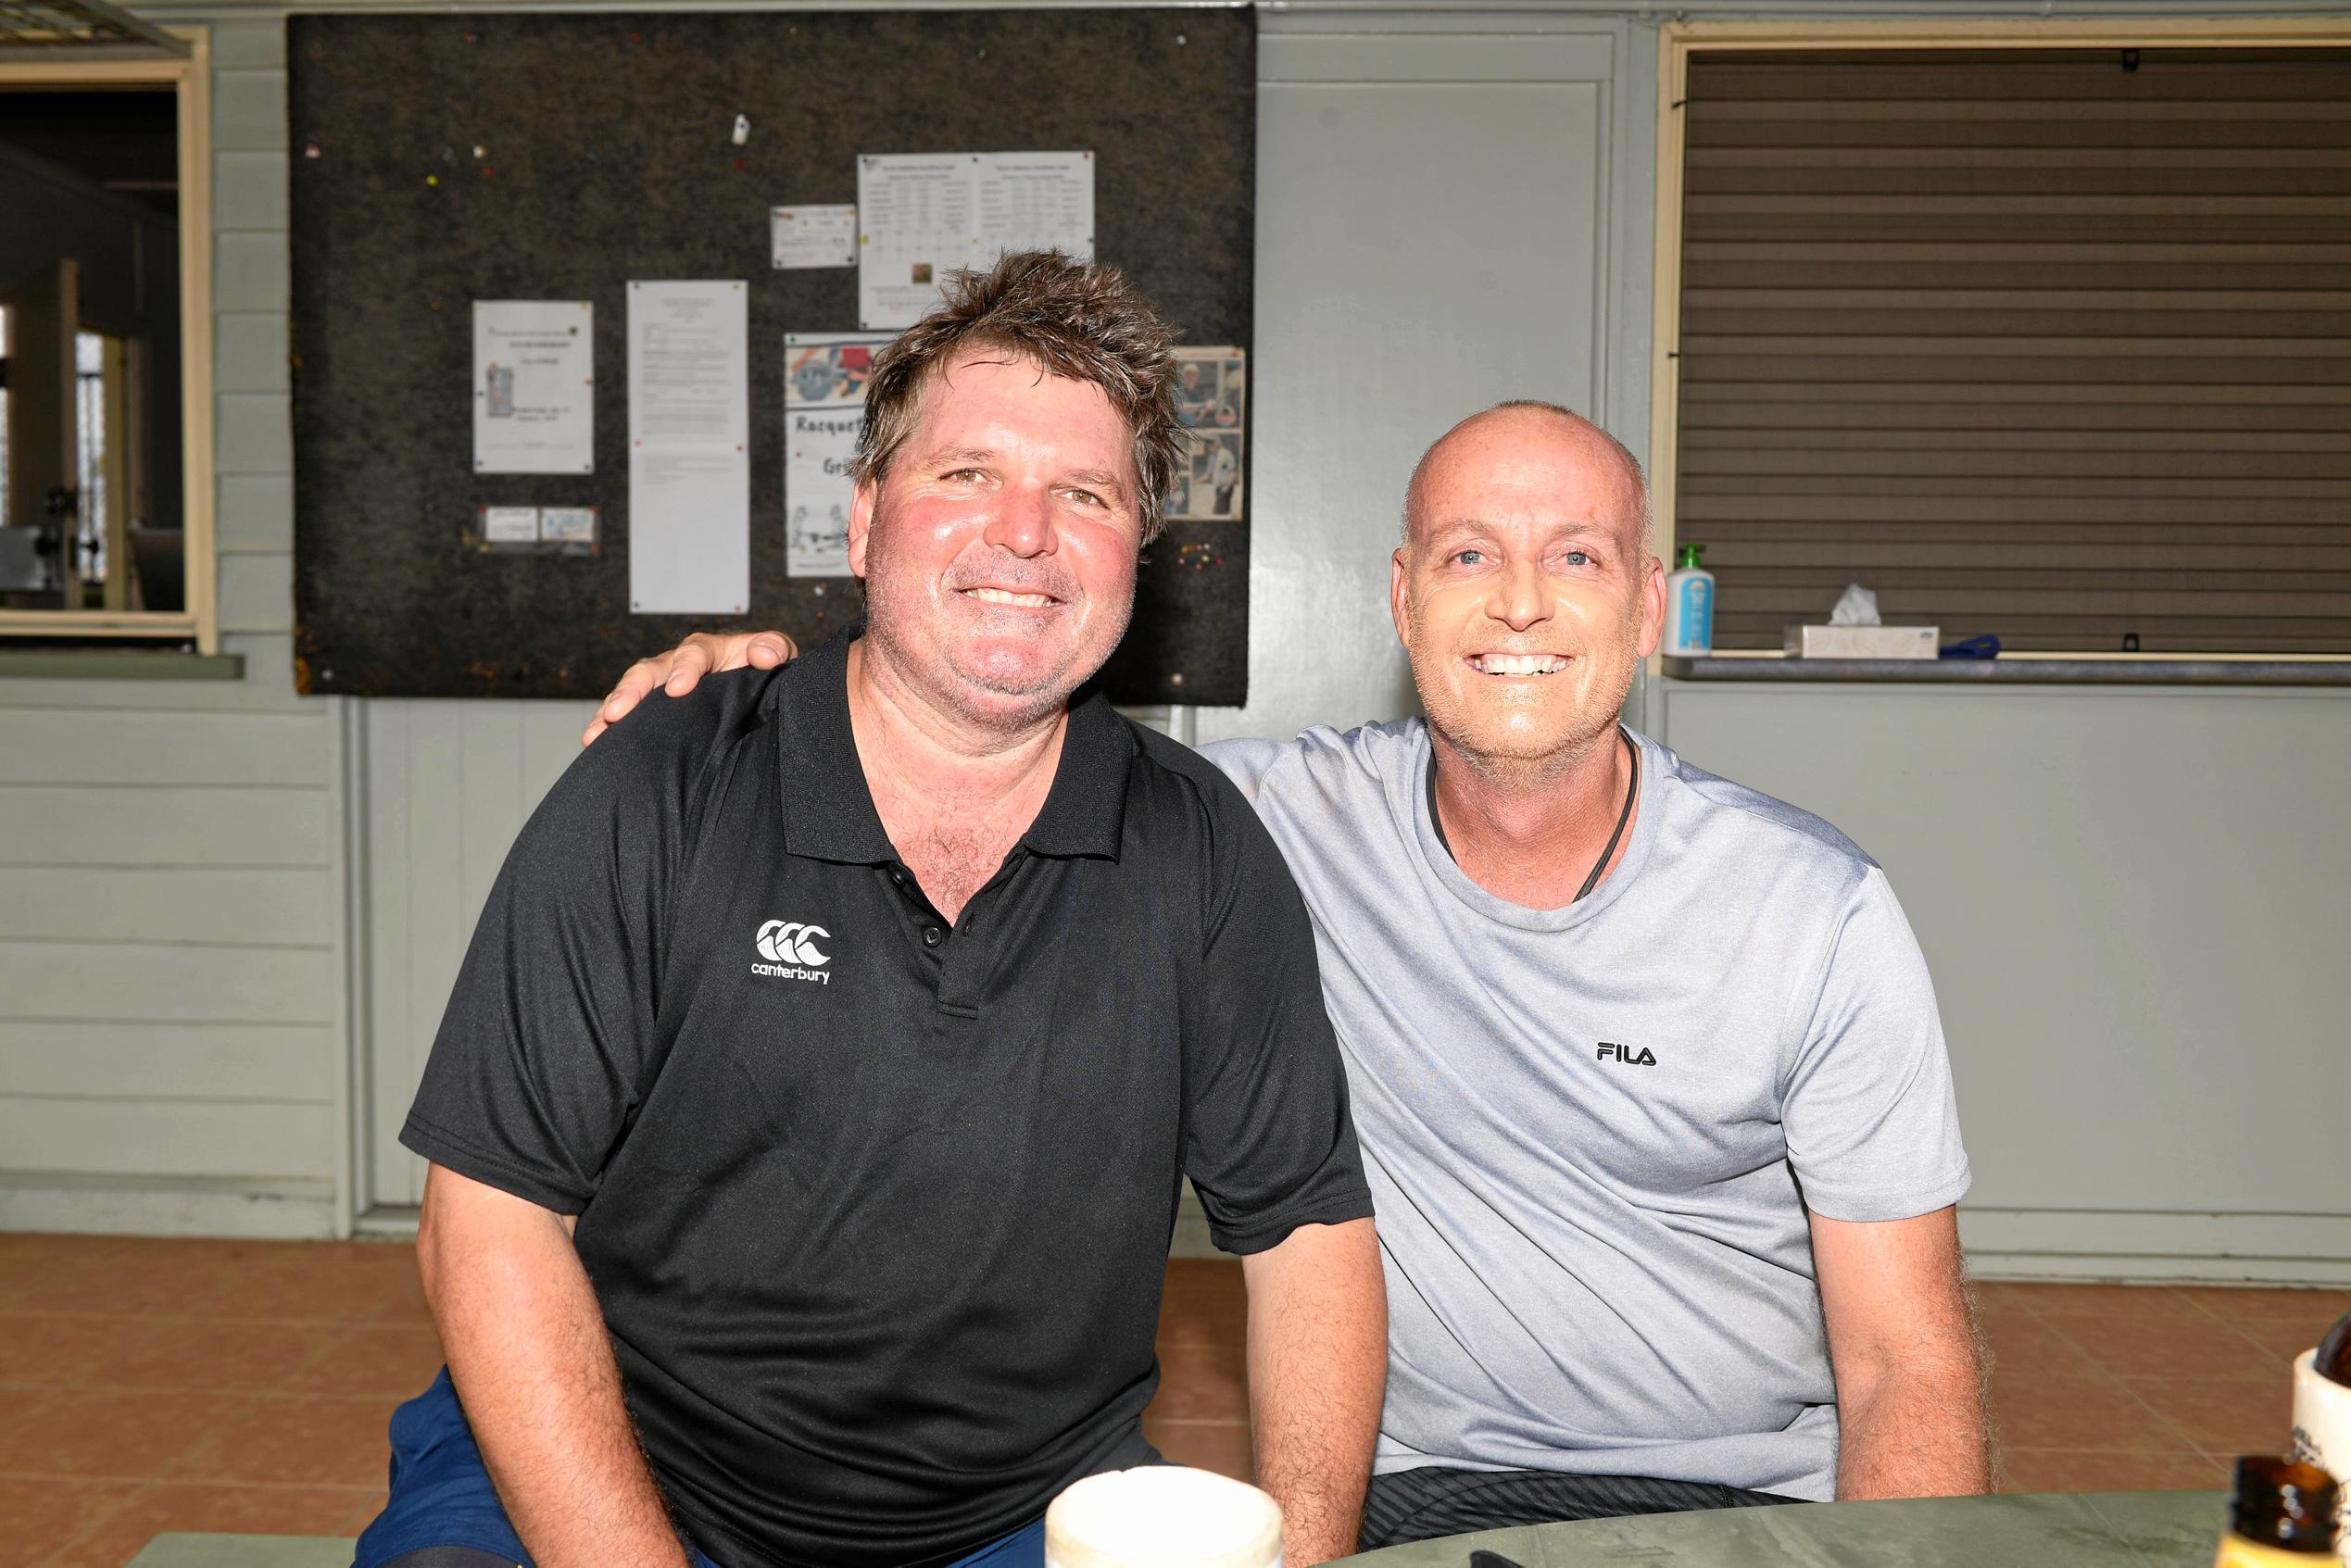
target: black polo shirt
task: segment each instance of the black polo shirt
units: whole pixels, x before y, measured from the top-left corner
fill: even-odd
[[[787,668],[710,677],[687,698],[647,702],[577,759],[520,834],[476,930],[402,1140],[433,1161],[579,1220],[575,1238],[609,1323],[635,1424],[659,1481],[699,1547],[725,1565],[942,1562],[1023,1525],[1074,1479],[1150,1458],[1138,1422],[1158,1382],[1153,1343],[1180,1173],[1192,1177],[1220,1247],[1247,1254],[1303,1225],[1371,1213],[1301,897],[1254,811],[1210,764],[1089,697],[1074,707],[1051,792],[1025,835],[951,927],[929,903],[889,844],[862,777],[848,713],[848,633]]]

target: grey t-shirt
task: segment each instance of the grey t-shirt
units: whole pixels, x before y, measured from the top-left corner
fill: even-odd
[[[1881,869],[1820,819],[1694,768],[1642,736],[1639,812],[1619,867],[1584,901],[1532,910],[1487,893],[1461,872],[1435,833],[1427,808],[1428,733],[1417,720],[1340,732],[1318,727],[1288,743],[1226,742],[1204,749],[1251,799],[1287,858],[1314,919],[1326,998],[1342,1047],[1385,1258],[1391,1350],[1377,1470],[1433,1464],[1640,1475],[1707,1482],[1817,1499],[1832,1497],[1839,1427],[1805,1210],[1847,1222],[1911,1218],[1955,1202],[1968,1185],[1944,1046],[1926,964]]]

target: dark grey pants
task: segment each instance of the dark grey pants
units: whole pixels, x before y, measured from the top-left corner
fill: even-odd
[[[1566,1521],[1790,1503],[1804,1499],[1714,1485],[1623,1476],[1600,1476],[1529,1471],[1493,1472],[1428,1467],[1373,1476],[1364,1512],[1360,1549],[1364,1550],[1470,1532]]]

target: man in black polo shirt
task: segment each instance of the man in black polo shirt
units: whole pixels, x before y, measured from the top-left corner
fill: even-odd
[[[392,1499],[360,1543],[358,1568],[511,1564],[1034,1564],[1044,1505],[1076,1478],[1152,1459],[1138,1425],[1158,1381],[1152,1344],[1180,1175],[1192,1177],[1220,1245],[1246,1256],[1258,1470],[1285,1509],[1290,1562],[1351,1551],[1379,1403],[1386,1332],[1370,1210],[1302,903],[1270,838],[1237,791],[1195,755],[1071,694],[1116,644],[1177,446],[1168,334],[1108,269],[1025,255],[965,282],[876,364],[861,445],[849,558],[867,583],[871,621],[782,671],[741,671],[629,720],[572,766],[518,839],[477,931],[402,1140],[433,1161],[418,1248],[450,1368],[395,1418]]]

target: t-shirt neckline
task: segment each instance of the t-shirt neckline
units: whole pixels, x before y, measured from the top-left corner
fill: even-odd
[[[1568,929],[1593,920],[1619,897],[1640,871],[1656,834],[1661,767],[1657,748],[1646,737],[1620,723],[1619,728],[1640,754],[1639,799],[1628,843],[1616,866],[1588,897],[1554,909],[1531,909],[1484,889],[1459,866],[1440,836],[1431,810],[1434,759],[1433,743],[1425,720],[1415,720],[1408,796],[1415,850],[1430,874],[1466,908],[1484,918],[1522,930],[1546,933]]]

